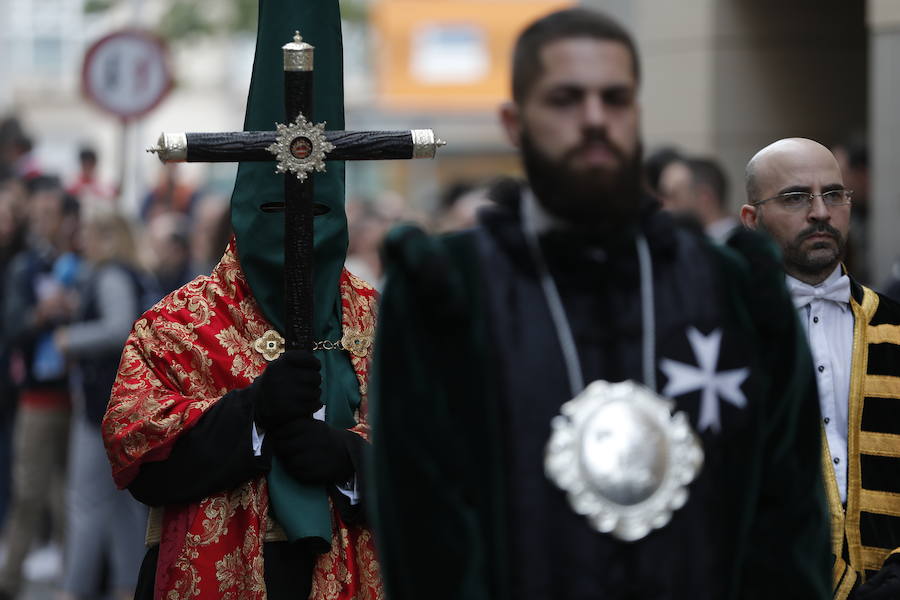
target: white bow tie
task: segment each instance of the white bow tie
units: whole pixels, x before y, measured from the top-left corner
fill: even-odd
[[[829,283],[814,287],[802,282],[791,280],[788,281],[790,291],[795,307],[800,308],[806,306],[816,299],[829,300],[838,303],[848,304],[850,300],[850,282],[847,275],[843,275]]]

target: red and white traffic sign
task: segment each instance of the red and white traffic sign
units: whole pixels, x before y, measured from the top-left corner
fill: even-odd
[[[149,32],[133,29],[125,29],[108,34],[93,44],[86,52],[82,72],[82,84],[85,95],[100,108],[123,119],[132,119],[142,116],[158,105],[171,89],[173,82],[165,44],[160,38]]]

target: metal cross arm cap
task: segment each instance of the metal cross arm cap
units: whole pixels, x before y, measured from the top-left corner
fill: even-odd
[[[165,132],[161,134],[155,147],[148,148],[147,152],[156,153],[162,163],[173,162],[271,162],[277,159],[268,148],[277,142],[278,131],[245,132],[206,133],[192,132]],[[444,140],[437,139],[432,129],[416,129],[396,131],[324,131],[325,138],[334,148],[327,153],[325,160],[380,160],[434,158],[438,148],[447,144]]]

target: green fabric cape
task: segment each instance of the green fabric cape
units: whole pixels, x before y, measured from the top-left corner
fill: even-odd
[[[387,283],[380,304],[376,351],[370,383],[370,422],[375,443],[370,467],[373,496],[369,496],[386,595],[394,600],[417,600],[425,589],[430,600],[510,600],[517,566],[510,563],[509,528],[524,524],[508,522],[507,472],[510,467],[503,435],[506,419],[497,402],[497,355],[493,348],[510,342],[491,335],[485,285],[491,274],[484,273],[474,233],[462,233],[433,238],[407,226],[392,230],[385,243]],[[722,303],[735,331],[746,330],[750,341],[760,332],[768,340],[759,377],[771,390],[771,396],[755,398],[754,409],[767,418],[754,431],[763,442],[728,460],[733,464],[766,464],[766,480],[758,480],[739,469],[719,482],[722,488],[751,491],[735,513],[758,523],[751,533],[738,541],[731,572],[721,572],[723,581],[737,582],[732,598],[830,598],[827,513],[822,493],[815,383],[805,340],[786,291],[779,258],[769,242],[748,232],[730,248],[710,247],[710,258],[723,278]],[[779,503],[787,497],[786,506],[804,511],[801,521]]]
[[[313,123],[327,121],[327,129],[344,129],[341,21],[338,0],[260,0],[257,43],[244,126],[245,131],[274,131],[276,122],[285,123],[282,46],[292,40],[296,29],[315,49]],[[284,334],[284,213],[263,212],[260,207],[266,203],[284,201],[284,175],[275,173],[275,163],[240,163],[231,203],[231,214],[241,266],[256,300],[267,319]],[[314,284],[315,289],[313,334],[317,340],[339,340],[342,334],[339,283],[348,244],[347,222],[344,207],[344,163],[328,161],[326,172],[314,174],[315,202],[327,206],[330,212],[315,218]],[[331,542],[331,519],[325,489],[300,485],[288,476],[277,460],[273,460],[269,481],[271,508],[291,539],[318,538],[329,547]],[[359,388],[355,373],[345,353],[320,351],[316,354],[322,363],[322,400],[327,406],[328,423],[347,429],[355,424],[353,412],[359,402]]]

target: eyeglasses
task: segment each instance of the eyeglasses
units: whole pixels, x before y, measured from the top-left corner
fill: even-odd
[[[817,194],[806,192],[790,192],[751,203],[755,207],[769,201],[775,201],[783,208],[789,211],[804,211],[809,210],[813,202],[816,197],[821,197],[824,205],[828,208],[843,206],[850,204],[853,191],[848,189],[839,189]]]

